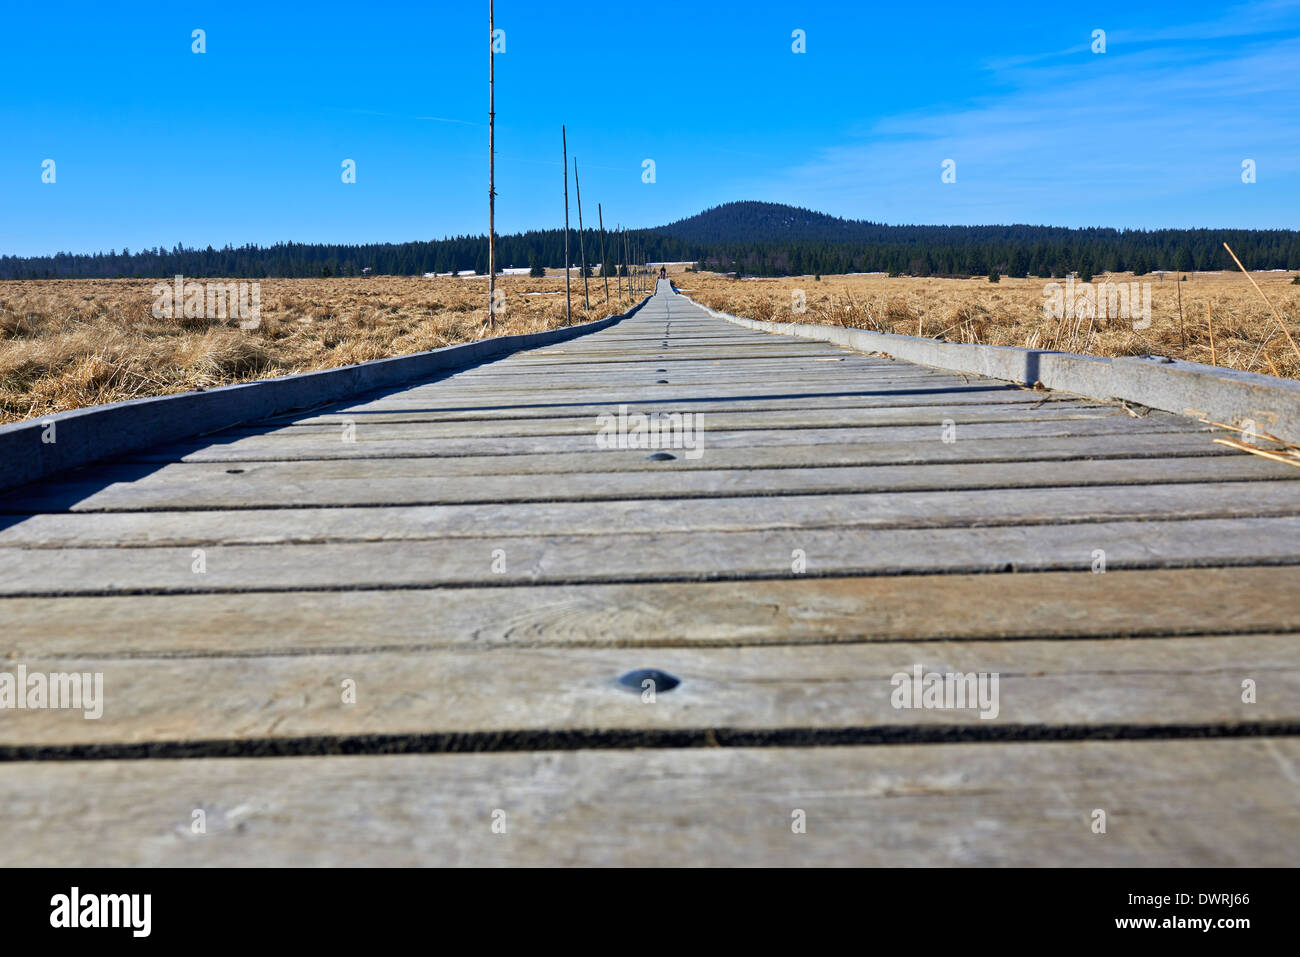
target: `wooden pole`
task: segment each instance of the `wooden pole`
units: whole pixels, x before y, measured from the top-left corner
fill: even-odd
[[[564,126],[562,124],[562,142],[564,162],[565,229],[565,264],[566,324],[571,324],[570,276],[569,271],[570,262],[569,231],[569,215],[567,177],[567,137]]]
[[[605,234],[603,227],[603,213],[600,202],[598,205],[598,220],[600,229],[601,243],[601,254],[602,270],[604,282],[605,301],[607,304],[609,299],[608,292],[608,274],[609,268],[608,261],[606,257]]]
[[[1184,317],[1181,299],[1181,277],[1177,281],[1179,315],[1180,321],[1180,339],[1183,357],[1186,360],[1186,339],[1184,327]]]
[[[1209,332],[1212,366],[1217,366],[1217,355],[1213,331],[1212,310],[1211,302],[1207,300],[1207,320]]]
[[[489,0],[489,142],[490,159],[489,168],[489,266],[488,329],[495,329],[495,268],[494,241],[494,206],[495,202],[494,171],[495,146],[494,141],[494,53],[493,49],[494,35],[494,0]]]
[[[614,256],[614,273],[619,283],[619,303],[623,302],[623,254],[620,252]],[[619,242],[619,236],[623,231],[623,226],[615,226],[614,231],[614,247],[617,251],[622,243]]]
[[[587,267],[585,259],[585,246],[583,234],[583,223],[578,166],[575,155],[575,187],[579,219],[579,240],[582,275],[584,282],[584,308],[590,310],[588,290]]]
[[[632,286],[632,276],[628,237],[626,227],[624,227],[623,232],[624,260],[624,268],[627,273],[628,302],[631,302],[633,297]]]

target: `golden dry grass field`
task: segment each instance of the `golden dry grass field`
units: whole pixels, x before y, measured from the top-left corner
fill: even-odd
[[[261,318],[257,330],[242,330],[235,321],[153,317],[155,279],[0,281],[0,423],[129,398],[165,394],[339,366],[473,340],[486,335],[487,277],[398,277],[261,280]],[[538,331],[564,324],[563,272],[555,278],[498,277],[498,287],[506,292],[505,309],[493,335]],[[627,300],[618,303],[616,279],[610,278],[611,303],[605,306],[603,279],[590,279],[592,309],[583,309],[582,282],[575,272],[573,322],[598,319],[627,308]]]
[[[1044,312],[1045,279],[966,279],[887,277],[882,274],[840,276],[737,279],[713,273],[685,274],[674,278],[680,290],[699,302],[717,310],[754,319],[831,324],[956,341],[1065,351],[1110,356],[1155,354],[1261,373],[1300,378],[1300,359],[1265,302],[1242,273],[1190,273],[1181,283],[1176,274],[1098,275],[1091,281],[1094,288],[1104,281],[1151,283],[1150,327],[1135,331],[1132,320],[1116,318],[1048,318]],[[1285,322],[1291,337],[1300,342],[1300,285],[1292,285],[1290,273],[1266,272],[1252,275]],[[795,312],[795,291],[803,290],[806,312]],[[1212,351],[1207,306],[1212,311],[1214,347]]]
[[[172,393],[349,364],[472,340],[485,335],[486,277],[261,279],[261,321],[257,330],[241,330],[235,321],[153,317],[153,279],[0,281],[0,423],[129,398]],[[1044,279],[1003,279],[995,285],[985,279],[889,278],[882,275],[735,279],[713,273],[686,273],[670,267],[680,289],[711,308],[759,319],[829,323],[959,341],[1053,349],[1113,356],[1151,353],[1300,379],[1300,361],[1263,300],[1240,273],[1193,273],[1181,284],[1171,274],[1140,277],[1152,286],[1151,326],[1141,331],[1118,319],[1048,319],[1044,314]],[[564,322],[563,275],[498,277],[506,307],[494,335],[555,328]],[[1289,273],[1257,273],[1254,277],[1286,321],[1293,337],[1300,336],[1300,285],[1291,285]],[[597,319],[626,308],[611,278],[611,303],[605,306],[603,279],[590,279],[592,309],[582,309],[582,281],[574,275],[574,322]],[[792,309],[794,290],[804,290],[806,313]],[[1212,358],[1206,306],[1213,309],[1215,346]],[[1134,281],[1127,274],[1093,280]]]

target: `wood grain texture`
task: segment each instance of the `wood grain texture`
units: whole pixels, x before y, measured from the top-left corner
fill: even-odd
[[[343,460],[245,463],[233,472],[224,463],[188,463],[104,466],[79,472],[65,480],[26,487],[0,498],[0,516],[21,516],[32,512],[135,511],[218,508],[411,505],[567,501],[585,502],[654,497],[661,500],[695,497],[764,496],[866,492],[1072,488],[1081,499],[1095,487],[1208,482],[1272,481],[1294,483],[1300,480],[1300,471],[1261,457],[1244,455],[1159,459],[1109,459],[907,466],[689,470],[569,473],[562,482],[540,481],[531,474],[443,475],[441,458],[392,459],[377,476],[368,463]],[[0,525],[14,520],[0,517]]]
[[[1293,864],[1300,840],[1300,743],[1292,739],[863,747],[601,751],[173,761],[114,761],[0,766],[0,866],[100,866],[614,865],[953,866],[1285,866]],[[1107,812],[1106,834],[1091,832],[1094,810]],[[206,834],[190,832],[195,809],[206,812]],[[805,813],[806,833],[792,834],[792,814]],[[494,811],[504,811],[506,833],[493,833]],[[69,834],[94,834],[95,842],[69,840]]]
[[[1024,727],[1169,726],[1300,721],[1300,636],[1237,635],[1159,640],[987,641],[685,648],[475,648],[260,657],[254,665],[244,657],[22,659],[28,671],[102,674],[103,715],[88,720],[80,711],[15,710],[0,725],[0,746],[118,744],[146,742],[445,733],[508,734],[521,731],[584,731],[656,729],[905,729],[964,728],[975,734]],[[896,709],[891,702],[895,674],[911,676],[918,665],[924,672],[997,674],[997,708]],[[629,671],[654,667],[682,682],[648,700],[617,682]],[[1256,703],[1242,702],[1242,683],[1249,678],[1260,691]],[[355,688],[355,699],[345,704],[344,687]]]
[[[1067,460],[1150,457],[1241,456],[1247,454],[1211,442],[1216,433],[1192,431],[1167,433],[1022,436],[965,439],[951,443],[942,442],[942,427],[938,424],[924,430],[925,440],[888,441],[884,435],[866,435],[871,441],[835,442],[815,429],[792,436],[775,436],[771,444],[747,445],[742,435],[720,448],[709,433],[702,444],[703,454],[695,460],[680,456],[671,462],[648,460],[648,449],[599,448],[592,434],[583,442],[569,442],[575,450],[548,449],[539,443],[536,454],[506,453],[498,442],[487,443],[487,454],[460,454],[447,443],[431,440],[347,442],[322,440],[312,443],[265,442],[257,446],[226,443],[169,447],[123,457],[124,461],[159,464],[181,461],[239,463],[265,461],[379,459],[384,467],[398,459],[442,457],[442,474],[559,474],[570,472],[651,470],[660,472],[713,468],[775,468],[963,462]]]
[[[328,589],[440,586],[494,587],[509,583],[627,582],[863,575],[912,575],[922,573],[996,573],[1014,570],[1090,570],[1102,551],[1109,569],[1268,564],[1300,565],[1300,517],[1283,517],[922,529],[820,528],[732,532],[659,532],[638,534],[634,549],[613,529],[606,535],[492,536],[469,539],[328,543],[297,539],[291,544],[231,545],[196,540],[186,545],[106,549],[90,547],[0,549],[0,595],[13,595]],[[196,573],[194,548],[203,549],[204,570]]]
[[[314,543],[537,536],[596,536],[663,533],[754,532],[766,530],[956,528],[1003,525],[1049,525],[1142,520],[1151,522],[1300,515],[1300,487],[1294,483],[1222,483],[1103,487],[1088,489],[1037,489],[946,491],[680,499],[624,499],[620,501],[329,508],[43,514],[21,517],[0,532],[0,547],[89,547],[230,544]]]
[[[520,586],[491,588],[203,594],[2,599],[0,653],[7,660],[51,656],[269,655],[465,647],[604,647],[647,648],[810,643],[1128,637],[1298,631],[1300,598],[1295,567],[1246,567],[1201,569],[859,578],[795,578],[768,581],[614,585]]]

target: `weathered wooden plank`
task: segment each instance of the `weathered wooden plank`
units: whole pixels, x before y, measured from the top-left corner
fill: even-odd
[[[1013,387],[918,390],[902,393],[836,392],[813,388],[802,388],[790,394],[767,395],[757,394],[728,397],[691,397],[632,394],[615,401],[641,411],[713,411],[724,412],[825,408],[830,404],[872,408],[1007,404],[1030,406],[1062,400],[1062,397]],[[560,401],[548,396],[542,402],[533,397],[518,399],[505,398],[458,401],[455,395],[440,396],[436,400],[402,393],[360,395],[348,402],[331,404],[321,407],[322,412],[363,414],[368,413],[417,412],[449,418],[488,418],[507,414],[511,417],[550,417],[556,415],[594,415],[609,409],[610,402],[593,401],[590,397],[572,396]]]
[[[692,649],[528,648],[486,650],[467,647],[427,651],[260,657],[254,667],[243,657],[26,659],[3,663],[11,674],[20,662],[28,673],[87,673],[98,676],[100,695],[77,710],[11,710],[0,725],[0,746],[45,746],[342,735],[717,728],[918,728],[970,728],[974,734],[996,726],[1098,727],[1103,725],[1152,727],[1300,721],[1300,635],[1130,640],[870,644]],[[918,666],[923,672],[997,675],[982,704],[974,696],[960,708],[894,708],[898,674],[910,681]],[[653,666],[682,682],[670,690],[656,689],[652,701],[617,682],[624,673]],[[1254,681],[1259,698],[1249,704],[1242,701],[1244,680]]]
[[[477,392],[489,390],[530,391],[540,388],[583,388],[589,386],[649,386],[664,377],[674,384],[700,386],[745,385],[764,388],[782,387],[832,376],[838,385],[860,388],[893,386],[904,388],[920,385],[952,387],[969,384],[969,379],[920,371],[885,374],[878,370],[837,364],[833,370],[816,360],[804,364],[774,363],[751,368],[737,368],[700,360],[669,360],[648,356],[642,362],[623,364],[606,363],[603,368],[596,366],[569,366],[547,369],[523,369],[457,374],[417,388],[426,393],[449,392],[455,390]]]
[[[802,429],[834,429],[868,426],[930,426],[946,420],[958,426],[976,423],[1097,420],[1116,418],[1125,413],[1109,406],[1077,406],[1065,403],[1051,403],[1038,407],[1021,407],[1009,404],[985,406],[866,409],[834,408],[824,411],[810,410],[754,411],[742,413],[706,413],[707,429],[734,430]],[[442,420],[425,418],[423,413],[370,414],[359,421],[355,416],[349,420],[370,430],[377,426],[420,425],[420,435],[453,438],[483,436],[575,434],[590,434],[600,428],[596,416],[559,415],[546,418],[515,418],[499,416],[473,420]],[[268,428],[288,429],[301,434],[317,433],[337,437],[341,425],[350,419],[347,415],[333,413],[312,415],[299,420],[255,423],[224,431],[222,436],[264,434]],[[607,408],[605,415],[618,415],[618,406]]]
[[[260,451],[235,450],[220,444],[181,454],[179,450],[151,450],[125,457],[121,461],[165,464],[179,461],[221,463],[234,467],[256,462],[383,459],[385,471],[404,458],[437,460],[440,475],[528,474],[537,475],[579,472],[679,471],[697,469],[725,469],[901,465],[1121,458],[1159,458],[1200,456],[1245,457],[1243,453],[1212,443],[1213,433],[1190,432],[1054,437],[1033,437],[958,441],[822,443],[791,445],[716,447],[705,443],[706,453],[694,460],[682,456],[667,462],[648,459],[648,450],[598,449],[593,440],[591,450],[530,455],[430,455],[414,448],[412,443],[340,443],[336,446],[303,447],[301,443]]]
[[[733,355],[728,351],[710,354],[678,349],[611,353],[607,356],[579,356],[557,360],[482,365],[448,374],[460,380],[487,384],[499,379],[534,378],[549,375],[564,377],[644,374],[670,362],[673,371],[698,375],[748,376],[757,379],[796,372],[816,377],[832,375],[874,376],[884,381],[901,381],[928,378],[963,378],[960,374],[901,364],[884,365],[849,353],[805,356],[781,356]]]
[[[680,372],[664,359],[648,362],[642,370],[595,370],[565,376],[557,373],[483,377],[477,379],[443,380],[392,395],[403,400],[511,397],[530,398],[550,393],[595,396],[618,393],[679,394],[682,398],[736,395],[782,395],[832,386],[842,393],[865,393],[868,400],[874,395],[898,393],[952,392],[969,388],[991,393],[1020,388],[990,381],[966,382],[956,377],[915,377],[886,379],[875,373],[827,375],[828,369],[807,371],[789,370],[762,376]]]
[[[432,506],[401,506],[39,514],[11,517],[0,530],[0,546],[88,547],[384,541],[514,536],[621,535],[679,532],[755,532],[764,530],[958,528],[1008,524],[1051,524],[1123,521],[1170,521],[1300,515],[1300,486],[1293,482],[1106,486],[1082,491],[1074,488],[871,493],[749,498],[627,499],[614,501]]]
[[[482,365],[374,393],[378,395],[412,393],[419,396],[451,392],[453,386],[477,392],[496,388],[531,392],[551,381],[580,389],[602,383],[623,383],[634,386],[653,383],[659,378],[675,378],[698,385],[771,387],[776,383],[797,383],[804,387],[832,385],[880,390],[912,388],[965,387],[1005,390],[1027,388],[1019,384],[977,376],[904,366],[877,367],[856,362],[851,358],[761,359],[754,358],[729,360],[720,358],[658,355],[648,352],[625,362],[602,362],[506,367]]]
[[[331,460],[250,463],[232,473],[224,463],[185,463],[91,467],[60,482],[38,483],[0,497],[0,515],[48,511],[136,510],[359,505],[467,504],[536,501],[601,501],[653,497],[666,500],[694,497],[755,496],[873,492],[1071,487],[1081,496],[1093,495],[1092,487],[1203,482],[1300,482],[1300,471],[1260,457],[1245,455],[1183,458],[1115,459],[897,466],[569,473],[563,482],[538,482],[536,475],[442,475],[438,458],[403,458],[386,462],[378,475],[371,461]]]
[[[703,383],[659,386],[647,374],[647,383],[623,391],[663,393],[663,398],[681,400],[698,396],[711,399],[840,395],[874,404],[891,397],[939,395],[994,395],[1002,393],[1024,394],[1027,399],[1034,400],[1036,393],[1014,384],[973,377],[968,381],[957,379],[947,381],[927,379],[906,383],[895,383],[866,379],[860,384],[840,385],[833,376],[813,381],[802,380],[783,386],[773,386],[763,382],[739,382],[708,386]],[[476,390],[444,388],[440,380],[387,394],[384,401],[458,400],[464,402],[489,399],[494,397],[547,398],[551,401],[608,401],[601,392],[617,395],[616,391],[597,380],[583,380],[583,384],[560,388],[541,385],[510,390],[481,388]]]
[[[830,865],[1283,866],[1294,863],[1300,836],[1300,741],[1287,739],[946,745],[820,748],[743,748],[169,761],[13,764],[0,767],[0,864],[7,866],[321,865]],[[1096,809],[1107,812],[1104,835],[1091,829]],[[205,832],[193,834],[194,810],[205,811]],[[792,833],[797,811],[804,812],[805,833]],[[73,833],[94,835],[94,842],[68,840]],[[506,822],[505,834],[494,832],[493,820]]]
[[[744,393],[781,393],[830,385],[841,392],[887,393],[967,389],[990,391],[1021,388],[1010,383],[976,377],[922,375],[886,376],[868,371],[839,374],[839,370],[824,369],[799,375],[775,372],[769,375],[725,374],[686,376],[674,381],[671,360],[661,358],[638,369],[617,368],[601,372],[568,375],[560,373],[528,375],[472,380],[443,378],[407,388],[401,393],[411,398],[465,395],[472,397],[498,393],[527,395],[545,392],[585,394],[614,390],[690,391],[721,395]]]
[[[976,442],[999,439],[1025,445],[1032,439],[1095,439],[1102,445],[1124,440],[1133,451],[1151,446],[1163,451],[1162,437],[1174,436],[1212,447],[1211,439],[1220,433],[1196,422],[1171,419],[1104,419],[969,423],[953,431],[940,420],[928,426],[877,426],[821,429],[715,430],[697,420],[691,427],[690,439],[702,453],[694,461],[703,461],[720,450],[744,450],[748,456],[763,448],[813,446],[818,452],[822,446],[903,447],[915,456],[928,445],[967,449]],[[161,445],[129,457],[133,461],[216,461],[267,458],[373,456],[514,456],[615,453],[622,450],[598,444],[599,429],[594,421],[587,435],[520,435],[461,438],[424,437],[420,433],[421,424],[371,425],[358,421],[354,427],[303,433],[287,426],[264,434],[218,434],[195,440]],[[653,448],[632,450],[643,459]],[[960,454],[939,453],[940,459],[960,458]],[[679,432],[678,451],[686,441]]]
[[[94,548],[0,548],[0,594],[20,595],[229,590],[373,588],[439,585],[496,586],[508,583],[558,584],[584,582],[690,581],[723,578],[781,578],[801,573],[815,575],[910,575],[929,572],[982,573],[1015,570],[1090,570],[1103,553],[1107,568],[1189,567],[1258,564],[1300,565],[1300,516],[1148,522],[1128,521],[1066,525],[1025,525],[927,529],[841,528],[728,532],[640,533],[633,544],[615,528],[602,535],[510,536],[490,534],[480,538],[407,541],[230,545],[197,541],[180,547]]]
[[[453,409],[472,408],[493,410],[515,406],[612,406],[648,402],[678,406],[694,402],[719,404],[727,402],[745,404],[766,400],[789,401],[809,400],[866,407],[897,405],[919,406],[967,401],[981,403],[996,402],[1007,393],[1030,405],[1042,400],[1043,395],[1009,385],[930,383],[882,386],[869,381],[838,387],[833,378],[822,382],[796,381],[785,383],[672,383],[666,373],[650,373],[645,382],[620,385],[594,382],[584,387],[553,387],[472,389],[462,388],[428,391],[412,390],[380,397],[368,406],[358,401],[359,406],[387,410],[407,408]]]
[[[906,408],[842,408],[762,411],[706,412],[706,421],[710,429],[835,428],[869,425],[929,425],[949,418],[957,425],[976,422],[1095,419],[1111,418],[1125,413],[1110,406],[1055,402],[1039,406],[1001,405]],[[376,424],[417,423],[430,427],[431,433],[449,438],[477,435],[591,433],[595,415],[571,415],[564,413],[545,418],[494,416],[477,419],[444,419],[435,414],[399,411],[367,414],[361,422],[368,428]],[[348,414],[329,412],[250,425],[240,430],[241,434],[271,425],[303,429],[327,427],[336,433]],[[603,410],[617,415],[617,406]]]
[[[688,424],[691,433],[700,432],[702,446],[734,447],[817,442],[822,436],[829,444],[862,441],[949,441],[989,438],[1115,434],[1142,435],[1160,432],[1190,432],[1215,436],[1225,435],[1203,424],[1170,418],[1131,420],[1111,415],[1088,417],[996,418],[991,421],[959,422],[935,416],[917,425],[801,426],[766,428],[756,422],[730,429],[715,426],[706,418]],[[591,445],[594,436],[611,431],[618,419],[612,409],[608,419],[568,420],[562,429],[532,429],[528,425],[499,428],[495,423],[463,423],[449,429],[442,423],[353,421],[348,442],[439,441],[442,446],[469,454],[482,454],[490,441],[492,449],[521,454],[556,451],[579,451]],[[189,444],[214,443],[260,446],[280,441],[337,443],[344,440],[341,423],[306,425],[258,425],[229,429]]]
[[[152,596],[16,598],[0,599],[0,657],[12,659],[57,655],[255,655],[472,646],[673,647],[803,643],[1154,636],[1296,631],[1300,616],[1300,595],[1293,566],[1161,570],[858,578],[802,578],[752,582],[531,586],[328,592],[228,593]]]

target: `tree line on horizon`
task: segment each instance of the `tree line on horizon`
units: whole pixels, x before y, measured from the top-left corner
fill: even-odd
[[[882,272],[897,275],[960,277],[987,275],[1061,277],[1076,271],[1084,280],[1100,272],[1200,271],[1236,268],[1221,244],[1226,240],[1249,269],[1300,270],[1300,232],[1289,230],[1156,229],[1148,230],[1030,226],[897,226],[841,219],[777,204],[732,202],[662,228],[628,231],[634,261],[692,262],[697,268],[761,276]],[[345,276],[441,273],[487,273],[487,236],[479,235],[416,242],[348,245],[285,242],[270,246],[174,247],[32,257],[0,256],[0,279],[220,277],[245,278]],[[496,237],[498,268],[563,268],[565,230],[553,228]],[[581,232],[590,267],[600,259],[600,230],[588,228]],[[607,232],[605,257],[612,263],[623,262],[622,235]],[[577,228],[570,231],[571,266],[577,267]]]

